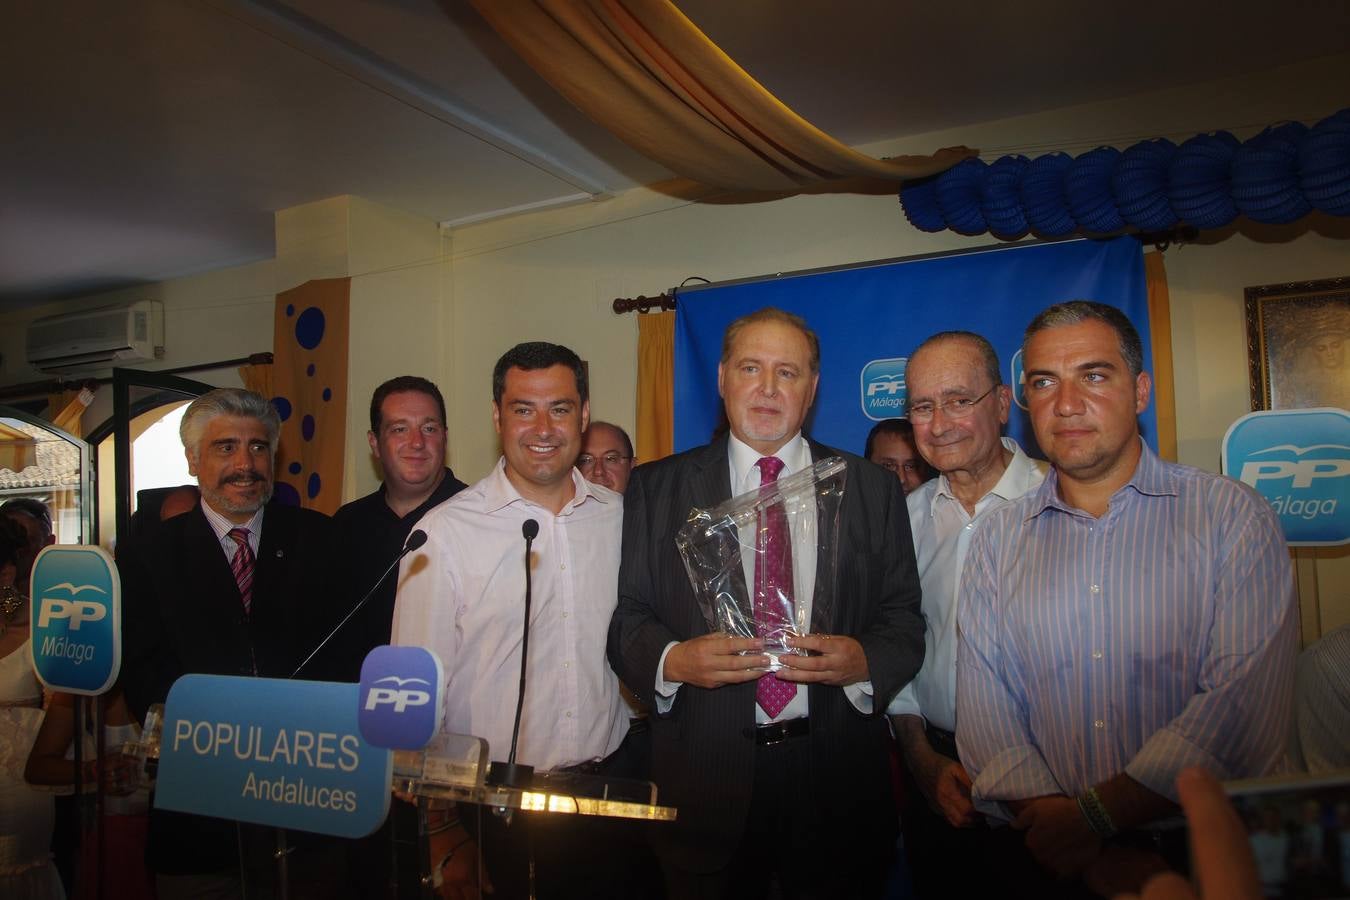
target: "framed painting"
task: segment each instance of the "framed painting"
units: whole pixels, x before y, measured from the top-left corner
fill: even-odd
[[[1350,276],[1314,281],[1245,288],[1246,321],[1251,401],[1253,411],[1324,407],[1347,408],[1350,404]]]

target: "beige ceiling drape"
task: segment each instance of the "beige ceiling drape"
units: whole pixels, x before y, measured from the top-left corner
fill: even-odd
[[[640,152],[685,178],[724,190],[778,194],[805,192],[896,192],[899,181],[939,173],[976,152],[963,147],[942,149],[931,155],[876,159],[851,149],[804,120],[763,87],[712,42],[668,0],[470,0],[479,12],[523,59],[587,115]]]

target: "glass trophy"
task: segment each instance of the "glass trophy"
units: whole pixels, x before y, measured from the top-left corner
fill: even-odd
[[[820,630],[833,609],[840,511],[846,482],[846,464],[841,457],[829,457],[802,471],[733,498],[710,509],[693,509],[675,539],[697,600],[710,631],[738,637],[760,637],[764,643],[764,652],[773,659],[768,671],[780,669],[779,655],[804,652],[790,647],[787,638]],[[814,556],[803,551],[814,547]]]

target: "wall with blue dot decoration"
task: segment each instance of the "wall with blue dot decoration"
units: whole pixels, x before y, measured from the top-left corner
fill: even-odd
[[[276,500],[332,514],[340,506],[345,449],[350,290],[349,278],[314,280],[277,295],[274,336],[274,393],[272,400],[283,422],[277,461]]]

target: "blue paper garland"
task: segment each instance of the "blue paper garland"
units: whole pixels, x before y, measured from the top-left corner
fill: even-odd
[[[1030,231],[1047,238],[1071,234],[1108,235],[1130,229],[1158,233],[1183,223],[1202,229],[1223,228],[1240,215],[1268,225],[1294,222],[1315,210],[1338,216],[1350,216],[1350,109],[1344,109],[1309,128],[1295,121],[1272,126],[1243,143],[1226,131],[1195,135],[1178,146],[1165,138],[1142,141],[1123,150],[1102,146],[1074,158],[1060,151],[1031,159],[1018,155],[1001,157],[990,164],[971,158],[938,175],[904,184],[899,196],[906,218],[917,228],[930,233],[949,229],[968,236],[989,231],[1002,240],[1016,240]]]

